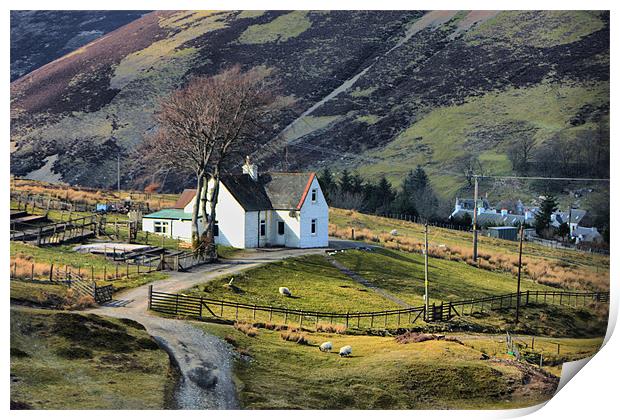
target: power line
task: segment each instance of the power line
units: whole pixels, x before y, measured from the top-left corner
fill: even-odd
[[[568,181],[573,181],[596,182],[609,182],[611,179],[597,178],[577,178],[555,177],[539,177],[531,176],[533,177],[523,176],[506,176],[484,175],[473,175],[471,176],[479,178],[498,179],[516,179],[545,180]]]

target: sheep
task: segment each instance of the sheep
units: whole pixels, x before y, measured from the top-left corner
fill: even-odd
[[[339,355],[342,357],[347,357],[351,355],[352,353],[352,348],[350,345],[346,345],[348,346],[341,347],[339,351]]]
[[[285,296],[291,297],[290,296],[292,295],[290,291],[287,287],[280,287],[279,289],[279,293]]]
[[[319,347],[319,350],[322,352],[330,352],[332,349],[332,342],[330,341],[322,343]]]

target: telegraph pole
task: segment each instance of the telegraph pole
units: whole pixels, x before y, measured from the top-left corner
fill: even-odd
[[[473,258],[474,262],[477,261],[478,255],[477,242],[478,242],[477,219],[478,208],[477,204],[478,200],[478,176],[474,174],[474,204],[473,227]]]
[[[520,303],[521,295],[520,297],[521,274],[522,252],[523,241],[524,233],[524,224],[521,222],[520,233],[519,253],[518,266],[517,291],[517,296],[516,315],[515,324],[518,324],[519,320]]]
[[[117,189],[119,196],[119,200],[121,197],[120,178],[120,154],[121,153],[117,154]]]
[[[428,224],[426,221],[425,226],[425,246],[424,250],[425,254],[425,268],[424,272],[425,278],[425,291],[424,300],[426,320],[430,317],[428,316],[429,304],[429,291],[428,268]]]

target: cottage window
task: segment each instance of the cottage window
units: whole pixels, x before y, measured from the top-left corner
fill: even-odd
[[[265,236],[266,232],[266,224],[265,220],[261,220],[260,223],[260,236]]]
[[[284,235],[285,231],[285,223],[282,221],[278,221],[278,235]]]
[[[218,237],[219,235],[219,226],[217,221],[216,220],[214,224],[213,231],[214,237]]]
[[[317,200],[317,189],[312,189],[311,194],[311,200],[314,204]]]
[[[164,234],[168,233],[168,230],[169,222],[165,221],[155,221],[154,224],[154,232],[156,233],[160,233]]]
[[[311,222],[311,233],[312,235],[316,235],[317,229],[317,219],[312,219]]]

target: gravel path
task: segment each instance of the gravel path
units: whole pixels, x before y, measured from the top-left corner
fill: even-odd
[[[174,404],[181,409],[238,409],[239,405],[232,376],[233,354],[231,347],[227,343],[195,326],[191,322],[154,316],[148,312],[148,289],[151,284],[155,290],[170,293],[175,293],[224,275],[232,275],[261,265],[291,257],[312,254],[324,254],[325,249],[262,249],[247,251],[232,260],[224,260],[220,263],[203,265],[195,268],[190,272],[172,272],[169,278],[157,281],[116,294],[113,301],[89,311],[97,314],[111,317],[132,319],[144,325],[148,332],[168,353],[182,375],[175,391]],[[357,247],[359,243],[348,241],[334,241],[330,245],[337,249]]]

